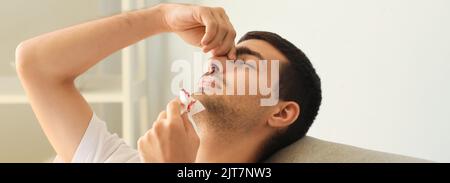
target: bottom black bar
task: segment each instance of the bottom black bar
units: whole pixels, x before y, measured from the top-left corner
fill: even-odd
[[[448,174],[446,170],[450,168],[448,164],[0,164],[0,177],[10,176],[12,178],[30,178],[37,177],[51,178],[66,177],[74,179],[84,179],[89,177],[100,178],[109,178],[116,179],[118,178],[133,179],[137,178],[147,180],[153,179],[182,182],[189,182],[193,181],[198,182],[204,181],[213,182],[221,181],[234,182],[299,182],[306,179],[320,180],[321,179],[340,178],[348,180],[387,180],[400,178],[403,179],[426,180],[434,178],[444,178]],[[359,179],[362,177],[366,179]]]

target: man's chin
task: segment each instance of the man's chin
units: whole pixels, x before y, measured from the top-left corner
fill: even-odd
[[[205,93],[201,92],[197,92],[193,93],[193,98],[201,102],[202,104],[209,101],[209,100],[213,100],[213,96],[207,95]]]
[[[195,99],[199,98],[198,100],[209,98],[220,96],[216,94],[219,92],[215,91],[218,89],[206,87],[202,87],[202,88],[197,89],[193,94],[195,98]]]
[[[225,104],[224,101],[223,95],[208,95],[201,92],[199,93],[194,93],[193,98],[199,101],[204,106],[206,110],[202,113],[213,113],[220,112],[219,109],[223,109]]]

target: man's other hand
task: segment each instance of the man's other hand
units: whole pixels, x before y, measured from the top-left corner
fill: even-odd
[[[187,113],[180,114],[181,103],[178,99],[174,99],[167,105],[167,109],[159,114],[158,119],[153,123],[153,127],[143,136],[138,141],[138,149],[142,162],[151,163],[191,163],[195,162],[200,142],[199,138],[188,118]]]

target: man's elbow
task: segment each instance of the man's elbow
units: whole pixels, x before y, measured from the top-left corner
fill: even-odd
[[[26,41],[22,42],[16,47],[15,54],[16,71],[22,81],[26,81],[41,82],[41,81],[58,83],[65,82],[73,82],[74,78],[73,76],[68,74],[55,66],[55,58],[51,58],[48,53],[43,52],[39,52],[39,46],[37,41],[31,40]]]
[[[15,55],[16,71],[22,81],[26,80],[27,81],[51,81],[55,80],[56,76],[57,72],[52,71],[52,67],[48,65],[52,62],[47,61],[49,59],[38,55],[44,55],[39,53],[38,52],[38,45],[30,39],[26,41],[22,42],[16,47]]]
[[[15,59],[16,70],[19,75],[21,77],[33,75],[33,72],[36,72],[37,67],[32,66],[34,65],[36,60],[33,47],[28,41],[25,41],[20,43],[17,47],[15,51]]]

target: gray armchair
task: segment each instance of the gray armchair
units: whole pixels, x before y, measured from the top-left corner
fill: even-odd
[[[307,136],[274,154],[267,162],[282,163],[430,163],[431,161],[393,154],[364,149],[356,147],[322,140]]]

